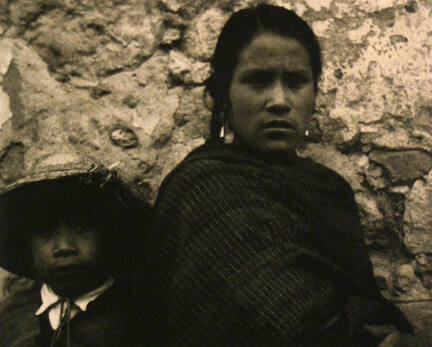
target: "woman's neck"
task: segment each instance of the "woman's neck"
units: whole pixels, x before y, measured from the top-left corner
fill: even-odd
[[[235,141],[230,145],[243,152],[250,153],[259,158],[266,161],[273,163],[283,163],[290,162],[298,158],[296,152],[294,148],[289,150],[277,151],[268,151],[253,147],[248,144],[241,141]]]

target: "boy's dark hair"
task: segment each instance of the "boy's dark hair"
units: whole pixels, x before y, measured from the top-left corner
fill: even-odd
[[[229,91],[234,71],[237,65],[240,52],[247,46],[260,31],[269,31],[290,38],[298,40],[308,52],[312,69],[315,91],[317,91],[317,84],[322,72],[321,49],[317,38],[311,28],[305,21],[292,11],[279,6],[263,4],[255,7],[240,10],[232,15],[224,26],[219,36],[211,62],[212,73],[205,83],[206,92],[213,98],[212,115],[210,126],[211,140],[220,141],[219,136],[220,129],[223,125],[222,113],[226,111],[228,100]]]

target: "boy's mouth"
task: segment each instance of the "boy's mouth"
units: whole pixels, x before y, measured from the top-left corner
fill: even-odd
[[[64,265],[59,265],[52,268],[51,274],[54,276],[60,276],[77,275],[84,272],[86,268],[81,265],[77,264],[66,264]]]

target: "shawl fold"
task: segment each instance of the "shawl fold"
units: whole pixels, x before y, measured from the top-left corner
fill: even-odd
[[[148,270],[146,283],[150,305],[147,309],[155,322],[154,331],[161,331],[158,343],[165,345],[320,345],[375,345],[379,342],[363,328],[367,324],[391,324],[401,331],[412,332],[410,324],[396,307],[382,297],[375,283],[352,190],[346,181],[335,172],[308,159],[299,158],[292,154],[281,156],[270,156],[230,145],[204,145],[194,151],[167,176],[162,185],[155,205],[153,223],[147,251]]]

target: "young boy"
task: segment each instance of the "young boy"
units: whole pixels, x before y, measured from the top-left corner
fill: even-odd
[[[142,201],[115,175],[107,169],[72,152],[61,152],[48,155],[37,161],[29,171],[19,179],[0,190],[0,265],[15,274],[36,280],[37,284],[30,289],[12,296],[0,306],[0,345],[8,346],[141,346],[140,329],[137,325],[137,313],[133,310],[131,276],[133,271],[131,267],[136,259],[149,210],[148,204]]]

